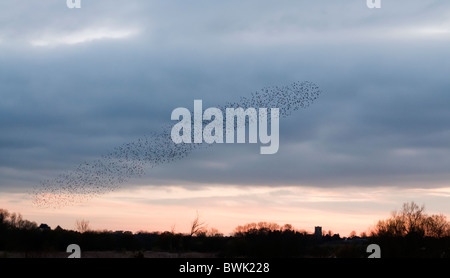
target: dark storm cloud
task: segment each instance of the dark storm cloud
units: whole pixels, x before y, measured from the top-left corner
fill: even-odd
[[[7,1],[0,2],[0,186],[6,190],[11,187],[29,186],[46,178],[51,178],[85,161],[93,160],[109,152],[115,147],[151,133],[170,121],[170,112],[177,107],[192,107],[194,99],[203,99],[206,106],[218,106],[267,86],[290,84],[298,80],[309,80],[319,85],[324,95],[315,105],[281,121],[280,150],[276,156],[260,156],[254,146],[223,145],[194,153],[188,158],[163,167],[150,169],[139,183],[158,184],[182,183],[263,184],[305,184],[321,186],[398,184],[412,181],[438,183],[448,178],[449,153],[448,124],[450,115],[445,106],[450,97],[448,54],[450,26],[445,12],[450,4],[445,1],[384,1],[382,10],[367,10],[364,1],[263,1],[194,1],[84,1],[80,10],[66,9],[64,1]]]

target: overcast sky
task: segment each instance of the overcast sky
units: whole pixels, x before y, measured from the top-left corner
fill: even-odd
[[[98,158],[115,147],[160,130],[163,125],[169,123],[172,110],[177,107],[193,108],[193,99],[203,99],[204,108],[236,100],[266,86],[288,85],[296,81],[312,81],[323,91],[320,98],[308,108],[294,113],[280,122],[280,148],[276,155],[260,155],[258,145],[223,144],[197,151],[184,159],[145,171],[145,176],[131,181],[121,187],[177,185],[192,189],[202,185],[239,186],[309,186],[317,188],[340,188],[350,186],[365,188],[380,186],[423,189],[448,187],[450,159],[450,1],[382,0],[382,9],[368,9],[364,0],[278,1],[155,1],[133,0],[129,1],[83,0],[81,9],[68,9],[64,0],[1,0],[0,9],[0,192],[24,192],[44,180],[73,169],[80,163]]]

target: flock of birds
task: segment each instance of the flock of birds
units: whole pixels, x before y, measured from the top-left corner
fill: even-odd
[[[95,197],[114,190],[132,178],[143,176],[145,170],[183,158],[196,149],[210,145],[205,143],[175,144],[171,138],[171,126],[162,127],[161,133],[154,133],[117,147],[111,152],[95,160],[80,164],[76,169],[61,174],[55,178],[44,181],[33,189],[32,196],[34,205],[41,207],[59,208],[76,203],[83,202]],[[285,86],[265,88],[252,94],[248,97],[243,97],[237,102],[228,103],[217,107],[223,111],[227,108],[279,108],[279,118],[287,117],[293,112],[301,108],[306,108],[316,100],[320,94],[319,86],[311,82],[305,81],[297,82]]]

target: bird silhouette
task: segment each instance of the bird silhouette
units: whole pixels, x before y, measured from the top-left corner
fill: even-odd
[[[45,180],[33,188],[32,193],[33,204],[39,207],[47,207],[58,208],[86,201],[108,192],[114,191],[122,184],[132,178],[142,176],[146,169],[169,163],[183,158],[196,149],[211,146],[205,143],[175,144],[171,139],[171,125],[162,126],[162,131],[158,133],[154,132],[129,143],[118,146],[110,152],[96,160],[84,162],[78,165],[74,170],[63,173],[52,179]],[[306,108],[318,98],[321,92],[317,85],[308,81],[296,82],[289,85],[264,88],[251,94],[247,97],[241,97],[239,101],[227,103],[217,107],[224,112],[226,108],[256,108],[260,107],[269,108],[279,108],[279,114],[280,118],[286,117],[301,108]],[[224,124],[224,135],[226,131],[226,125]],[[270,123],[270,113],[268,119]]]

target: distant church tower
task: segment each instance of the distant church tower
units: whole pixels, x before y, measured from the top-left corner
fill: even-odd
[[[321,237],[322,235],[322,227],[320,226],[315,226],[315,230],[314,235],[318,237]]]

